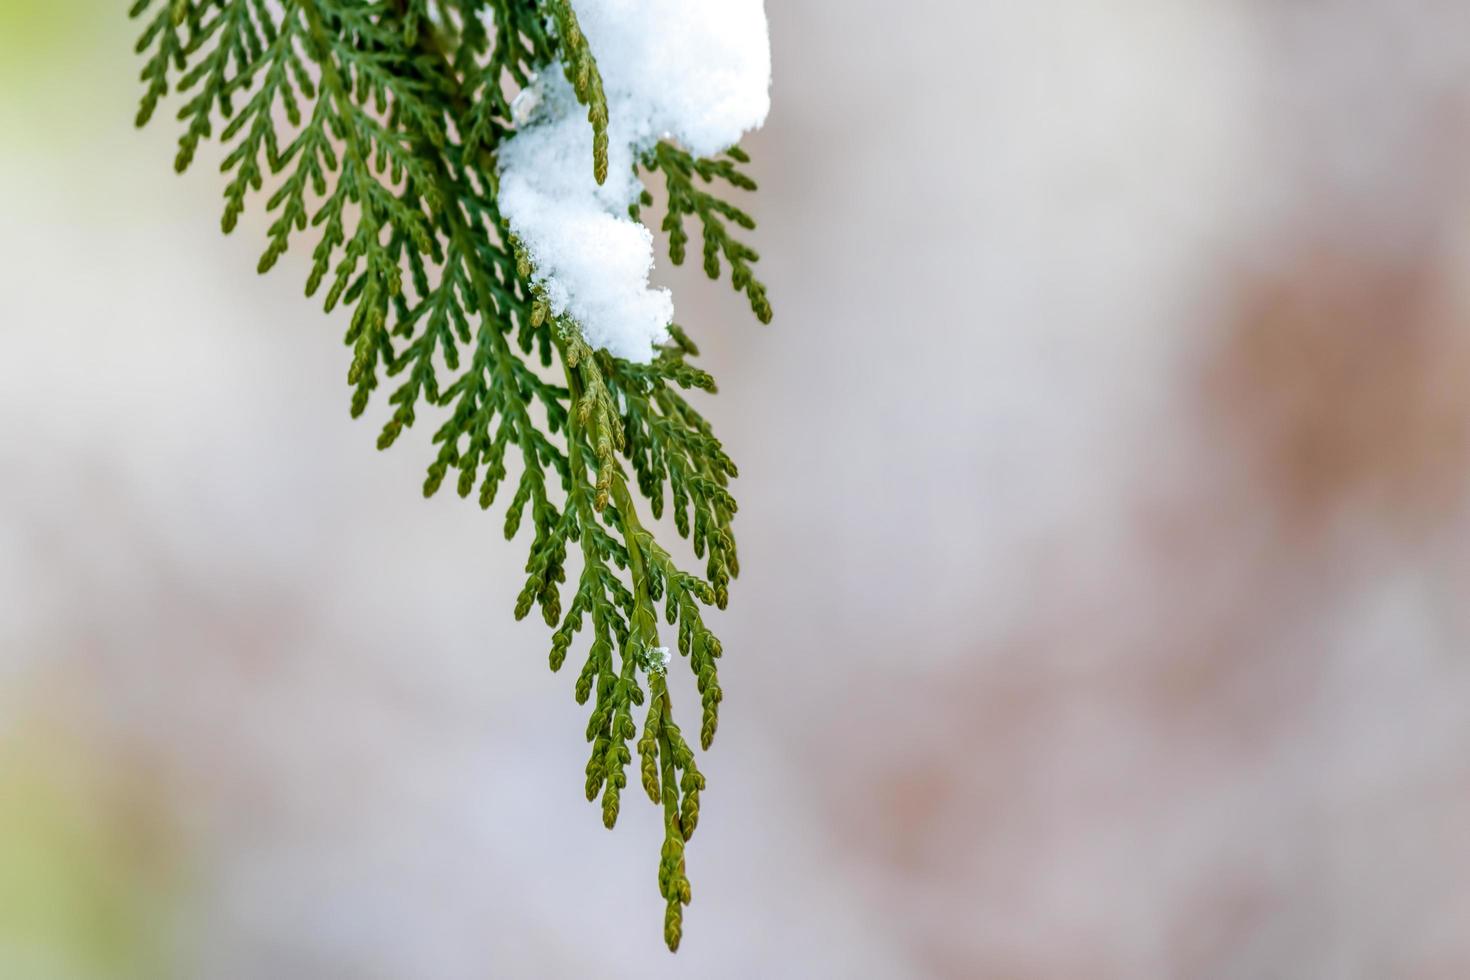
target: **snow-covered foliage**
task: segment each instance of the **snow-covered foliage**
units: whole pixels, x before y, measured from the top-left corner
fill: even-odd
[[[770,64],[761,0],[309,0],[133,0],[131,14],[144,21],[141,126],[172,91],[183,94],[177,170],[187,170],[207,138],[225,146],[225,232],[232,231],[257,194],[271,218],[258,271],[272,270],[307,228],[317,228],[306,289],[330,311],[346,307],[353,416],[364,415],[383,381],[392,381],[378,448],[390,448],[426,414],[437,414],[423,494],[449,486],[488,509],[508,494],[503,536],[531,538],[514,617],[538,613],[552,632],[548,665],[559,671],[575,649],[584,658],[572,692],[589,710],[585,792],[609,829],[616,824],[636,751],[636,785],[664,815],[658,877],[668,949],[678,949],[691,892],[683,851],[697,828],[704,776],[675,716],[666,674],[675,648],[692,673],[700,701],[696,745],[709,749],[719,725],[721,642],[703,619],[706,606],[725,610],[739,566],[732,524],[738,507],[729,489],[738,469],[687,392],[714,392],[715,379],[692,363],[699,347],[673,319],[670,295],[649,288],[653,237],[638,217],[652,202],[634,168],[663,182],[669,258],[677,266],[689,255],[691,218],[704,271],[747,297],[756,320],[771,322],[771,304],[752,267],[760,257],[741,237],[756,221],[725,194],[756,189],[737,139],[767,114]],[[639,500],[655,520],[667,515],[702,567],[690,572],[644,525]]]
[[[641,156],[661,139],[673,139],[697,156],[718,153],[764,122],[769,109],[770,52],[763,0],[573,0],[572,5],[596,62],[608,106],[608,164],[606,181],[599,185],[593,173],[593,132],[559,64],[541,73],[532,90],[534,106],[528,125],[503,145],[500,155],[500,207],[525,247],[554,314],[577,321],[590,345],[635,362],[649,362],[655,346],[667,340],[674,307],[668,291],[649,287],[654,248],[650,231],[627,214],[643,190],[634,169]]]

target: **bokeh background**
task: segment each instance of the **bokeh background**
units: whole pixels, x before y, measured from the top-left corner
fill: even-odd
[[[738,462],[743,577],[724,616],[726,709],[689,865],[696,896],[677,958],[661,949],[655,810],[632,804],[611,836],[581,797],[584,713],[545,664],[547,630],[510,619],[525,544],[500,541],[500,520],[454,498],[420,499],[427,430],[378,455],[375,424],[348,420],[342,324],[301,299],[302,254],[257,279],[262,216],[221,237],[217,173],[173,177],[170,126],[131,129],[137,69],[122,3],[0,0],[0,975],[17,978],[946,977],[1470,977],[1470,8],[1461,0],[1064,0],[1027,3],[772,3],[776,103],[768,128],[749,141],[761,182],[758,238],[778,320],[759,329],[725,287],[662,269],[723,390],[707,407]]]

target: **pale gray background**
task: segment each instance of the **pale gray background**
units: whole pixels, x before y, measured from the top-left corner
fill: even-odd
[[[220,179],[209,164],[175,179],[168,124],[131,130],[137,66],[118,4],[6,0],[0,11],[0,766],[0,960],[39,976],[338,977],[1462,977],[1470,968],[1470,9],[1460,0],[1050,0],[1034,3],[772,3],[776,109],[749,144],[763,188],[751,204],[777,320],[764,329],[697,272],[665,275],[723,390],[708,408],[740,466],[742,578],[723,617],[725,704],[689,865],[695,896],[677,959],[660,947],[656,811],[632,797],[613,835],[581,797],[584,712],[545,664],[547,629],[509,616],[526,548],[469,503],[419,497],[430,422],[380,456],[375,425],[348,420],[342,323],[300,298],[306,262],[299,250],[265,280],[252,274],[266,221],[254,211],[230,240],[218,235]]]

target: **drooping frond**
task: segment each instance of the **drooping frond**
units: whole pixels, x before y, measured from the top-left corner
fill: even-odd
[[[589,112],[598,182],[606,178],[608,106],[593,56],[569,0],[137,0],[131,14],[142,21],[143,95],[137,123],[146,124],[171,92],[180,101],[177,169],[186,171],[209,139],[224,147],[224,231],[234,231],[252,200],[263,203],[269,222],[259,271],[272,269],[300,234],[316,228],[306,289],[329,310],[345,306],[352,414],[361,415],[385,379],[392,412],[377,441],[386,450],[427,411],[437,416],[424,494],[436,494],[446,480],[488,509],[510,482],[504,527],[508,540],[526,528],[530,541],[525,584],[514,604],[517,619],[537,609],[553,631],[550,664],[560,670],[584,627],[591,638],[574,686],[577,700],[591,705],[586,790],[610,828],[617,819],[635,740],[642,788],[665,815],[659,874],[668,946],[678,948],[689,891],[683,848],[697,826],[703,777],[672,713],[659,610],[702,695],[699,743],[708,750],[718,721],[720,643],[702,619],[705,606],[725,607],[738,564],[733,534],[735,466],[685,393],[715,390],[712,378],[689,362],[698,352],[683,330],[648,364],[631,363],[589,348],[575,323],[553,313],[498,209],[497,148],[517,131],[509,96],[558,61]],[[750,271],[756,253],[729,235],[728,223],[749,230],[753,221],[705,187],[717,178],[746,191],[755,185],[736,168],[748,158],[736,147],[718,159],[698,159],[665,141],[644,157],[645,167],[666,177],[671,257],[683,260],[685,215],[703,223],[705,269],[716,278],[724,261],[762,322],[771,318],[764,288]],[[702,574],[687,571],[640,521],[631,481],[657,519],[671,505],[677,529],[704,563]],[[579,569],[567,591],[568,564]]]

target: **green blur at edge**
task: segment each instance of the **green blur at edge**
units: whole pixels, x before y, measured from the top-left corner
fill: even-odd
[[[128,33],[126,5],[102,0],[0,0],[0,77],[12,80],[34,76],[38,71],[44,76],[59,70],[74,70],[85,65],[107,39],[117,38],[120,42]],[[5,92],[0,97],[14,96],[15,92]]]
[[[42,723],[26,731],[0,730],[0,977],[30,980],[75,980],[106,977],[110,980],[154,980],[169,974],[170,925],[178,910],[177,885],[169,838],[148,817],[157,802],[118,792],[114,761],[97,755],[62,731]]]

